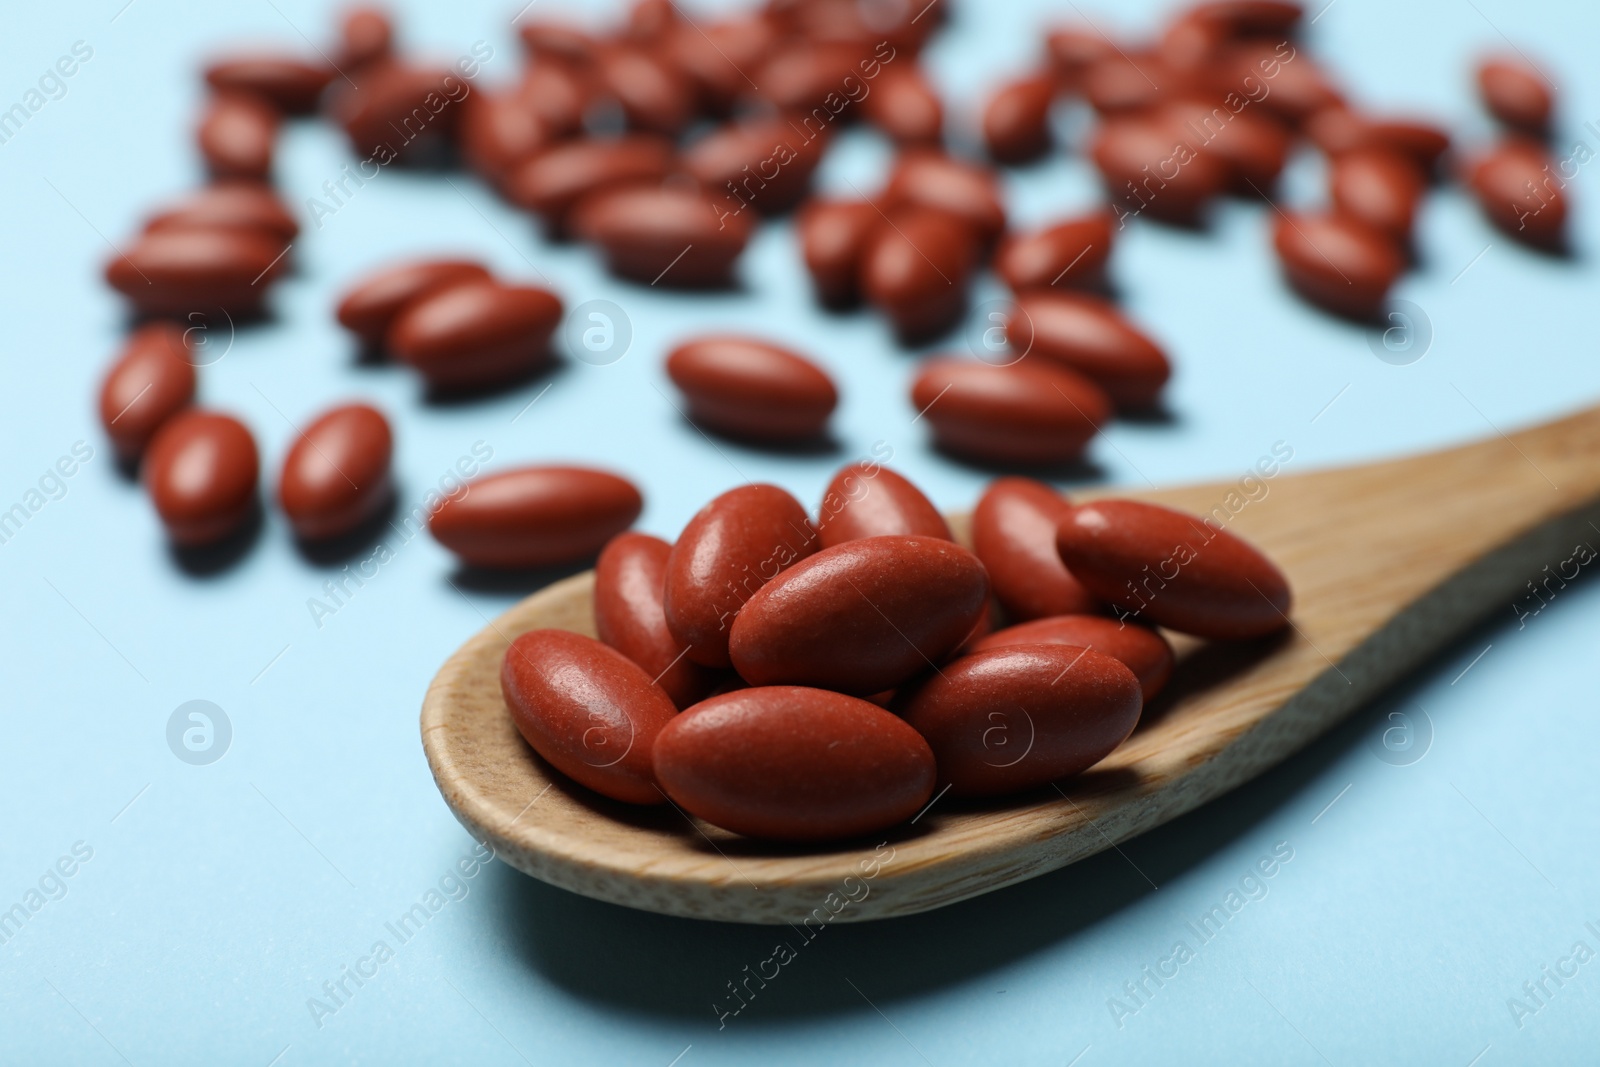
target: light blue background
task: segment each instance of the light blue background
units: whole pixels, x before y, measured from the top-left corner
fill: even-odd
[[[143,494],[116,472],[93,414],[96,383],[122,332],[121,306],[99,281],[102,263],[149,209],[200,180],[191,142],[201,56],[229,41],[327,39],[331,14],[314,0],[10,3],[0,39],[0,108],[12,104],[78,39],[95,55],[0,152],[0,508],[10,506],[78,439],[96,455],[1,551],[5,683],[0,908],[9,907],[80,840],[94,855],[0,952],[0,1061],[11,1063],[727,1063],[1024,1064],[1202,1062],[1482,1064],[1592,1062],[1600,1029],[1596,960],[1518,1027],[1506,1002],[1600,923],[1595,648],[1600,586],[1579,582],[1520,630],[1509,606],[1382,702],[1270,774],[1196,813],[1075,867],[925,917],[829,930],[721,1031],[712,1008],[730,980],[771,953],[776,931],[660,918],[566,895],[494,863],[403,946],[384,930],[473,847],[436,794],[418,743],[417,707],[438,663],[519,592],[451,588],[452,560],[426,537],[412,541],[320,629],[306,607],[331,572],[302,558],[276,515],[236,567],[202,579],[177,568]],[[371,398],[395,421],[403,499],[412,504],[478,439],[494,448],[492,468],[562,459],[611,465],[647,487],[642,527],[671,537],[701,501],[745,479],[772,479],[813,501],[833,469],[880,441],[942,507],[969,507],[986,476],[933,455],[904,397],[915,365],[872,316],[826,317],[813,310],[788,226],[764,227],[744,258],[745,294],[688,298],[613,283],[586,249],[549,247],[473,180],[385,173],[295,247],[302,270],[276,291],[277,324],[240,333],[224,359],[202,371],[202,400],[246,418],[273,473],[297,423],[342,398]],[[1600,186],[1592,165],[1576,181],[1578,260],[1554,263],[1494,234],[1456,189],[1431,197],[1419,230],[1423,265],[1396,292],[1426,309],[1436,337],[1422,362],[1399,368],[1374,359],[1363,336],[1290,298],[1275,274],[1262,205],[1227,204],[1205,237],[1137,225],[1117,250],[1113,268],[1131,314],[1168,343],[1176,363],[1169,424],[1117,422],[1090,450],[1100,479],[1127,485],[1235,477],[1282,439],[1297,471],[1448,444],[1553,416],[1600,398],[1595,340]],[[624,306],[636,332],[628,356],[608,368],[571,362],[514,424],[542,383],[482,403],[430,408],[402,369],[358,366],[330,311],[348,279],[397,255],[450,250],[482,255],[510,278],[550,277],[570,305],[602,297]],[[1476,141],[1489,133],[1470,96],[1470,59],[1508,34],[1551,69],[1564,99],[1560,141],[1600,147],[1595,5],[1504,0],[1336,0],[1308,35],[1313,48],[1373,105],[1424,110]],[[842,384],[836,455],[777,457],[702,439],[669,406],[659,360],[670,341],[702,327],[758,329],[814,353]],[[1035,59],[1043,18],[1071,16],[1073,5],[965,3],[928,58],[961,120],[991,83]],[[1257,900],[1119,1028],[1107,1004],[1280,841],[1294,852]],[[402,20],[405,42],[449,60],[483,38],[497,49],[483,77],[503,83],[520,63],[505,2],[416,3]],[[1045,220],[1096,200],[1084,161],[1062,155],[1006,179],[1017,222]],[[163,737],[170,712],[192,698],[221,704],[235,732],[225,758],[202,768],[175,760]],[[296,124],[282,146],[279,185],[298,206],[350,158],[332,130]],[[396,955],[319,1029],[306,1003],[382,937]],[[1382,763],[1369,747],[1391,710],[1429,719],[1432,749],[1411,767]],[[827,164],[826,186],[871,188],[887,154],[869,134],[851,134]],[[1320,188],[1314,160],[1292,173],[1283,200],[1310,204]],[[1140,14],[1093,15],[1107,30],[1141,31],[1160,4],[1128,4]]]

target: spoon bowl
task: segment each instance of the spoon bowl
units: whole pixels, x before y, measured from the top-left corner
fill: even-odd
[[[869,840],[802,848],[743,839],[667,806],[639,808],[607,800],[566,780],[537,757],[517,733],[500,693],[499,664],[512,638],[529,629],[553,626],[593,636],[592,571],[564,579],[517,604],[469,640],[443,665],[426,694],[421,717],[423,747],[444,800],[468,830],[518,870],[583,895],[664,914],[760,924],[874,920],[931,910],[1060,868],[1173,819],[1248,780],[1305,746],[1490,612],[1524,613],[1538,608],[1537,593],[1579,545],[1600,545],[1600,407],[1558,421],[1444,451],[1359,466],[1143,492],[1083,492],[1075,500],[1118,495],[1210,516],[1266,553],[1286,574],[1296,597],[1289,628],[1272,638],[1229,645],[1174,639],[1181,660],[1172,680],[1125,743],[1089,772],[1033,793],[980,804],[937,797],[912,823]],[[952,516],[952,529],[965,541],[966,516]]]

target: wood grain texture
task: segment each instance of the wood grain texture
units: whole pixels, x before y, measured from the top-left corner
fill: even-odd
[[[810,915],[857,922],[933,909],[1062,867],[1187,812],[1263,771],[1311,741],[1491,610],[1510,612],[1545,566],[1567,558],[1580,541],[1600,544],[1600,414],[1599,407],[1540,427],[1441,452],[1363,466],[1272,477],[1262,490],[1224,482],[1147,492],[1083,493],[1080,498],[1120,495],[1227,518],[1226,527],[1264,549],[1285,570],[1294,591],[1293,627],[1278,638],[1234,646],[1181,642],[1179,670],[1127,743],[1086,775],[1003,803],[938,802],[910,828],[847,847],[816,850],[749,842],[665,807],[648,810],[610,802],[567,782],[541,762],[516,734],[497,682],[501,658],[510,640],[527,629],[556,626],[592,635],[592,572],[569,578],[528,597],[471,639],[440,669],[425,698],[421,722],[425,752],[444,799],[464,825],[512,865],[537,878],[588,896],[667,914],[752,923],[801,923]],[[846,887],[857,893],[865,863],[874,871],[866,897],[838,911]]]

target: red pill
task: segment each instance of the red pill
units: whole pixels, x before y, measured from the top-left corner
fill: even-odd
[[[405,306],[420,298],[464,282],[489,281],[490,273],[480,262],[462,259],[428,259],[408,262],[385,268],[363,277],[347,290],[336,310],[337,321],[367,345],[376,346],[382,342],[395,318]]]
[[[1481,62],[1475,74],[1481,100],[1489,112],[1503,124],[1535,137],[1543,137],[1548,131],[1554,104],[1553,88],[1539,71],[1520,57],[1491,57]]]
[[[561,21],[524,19],[519,27],[518,33],[529,56],[546,64],[567,66],[578,69],[590,66],[598,54],[599,43],[594,36],[585,30]],[[542,65],[537,61],[534,66]]]
[[[376,515],[392,497],[390,467],[394,443],[388,422],[380,412],[365,404],[349,404],[326,412],[301,431],[284,460],[278,491],[279,502],[297,537],[311,542],[348,534]]]
[[[209,103],[197,129],[197,143],[210,174],[217,178],[265,179],[270,175],[280,119],[278,112],[258,97],[239,94],[221,94]]]
[[[753,226],[748,215],[734,213],[731,207],[698,190],[654,185],[634,185],[604,191],[585,198],[573,212],[573,232],[603,249],[610,271],[623,278],[674,288],[719,288],[732,284],[734,265],[749,239]]]
[[[652,751],[663,729],[678,712],[662,688],[653,684],[644,670],[619,652],[591,638],[564,630],[545,629],[525,632],[511,642],[502,661],[501,688],[513,722],[524,739],[544,759],[569,778],[605,796],[632,804],[658,804],[664,801],[652,768]]]
[[[1405,270],[1405,255],[1394,237],[1353,218],[1341,215],[1280,214],[1275,224],[1274,245],[1288,281],[1304,298],[1330,311],[1359,320],[1373,319],[1381,312],[1390,288]]]
[[[1556,175],[1558,164],[1542,146],[1530,140],[1515,138],[1505,141],[1473,164],[1468,173],[1468,184],[1487,218],[1504,233],[1527,244],[1544,249],[1558,249],[1563,245],[1567,205],[1564,180]]]
[[[1086,613],[1103,606],[1066,568],[1056,547],[1057,528],[1072,514],[1072,504],[1043,482],[1019,477],[1005,477],[992,482],[979,500],[970,520],[973,550],[988,571],[995,597],[1014,621]]]
[[[944,113],[942,101],[932,84],[921,69],[914,65],[892,65],[885,68],[861,102],[862,116],[894,142],[901,145],[938,145],[942,139]]]
[[[134,330],[104,378],[99,397],[99,415],[119,459],[127,464],[138,459],[159,427],[192,402],[196,389],[197,377],[183,328],[171,323],[151,323]]]
[[[1009,234],[996,251],[994,270],[1015,293],[1036,289],[1067,288],[1093,288],[1102,284],[1113,241],[1112,217],[1109,212],[1097,211],[1081,216],[1073,217],[1040,230]]]
[[[434,513],[428,525],[433,537],[468,565],[489,568],[532,568],[570,564],[593,558],[612,537],[631,526],[644,506],[640,492],[627,480],[604,471],[581,467],[521,467],[468,482],[461,494],[447,498]]]
[[[1157,114],[1138,114],[1104,121],[1093,140],[1090,153],[1117,208],[1119,220],[1143,214],[1159,220],[1184,225],[1197,224],[1206,206],[1228,186],[1229,170],[1214,154],[1195,149],[1168,121]]]
[[[1130,323],[1109,301],[1089,294],[1042,291],[1020,293],[1005,328],[1012,348],[1047,358],[1081,374],[1100,386],[1119,408],[1137,410],[1154,406],[1172,370],[1163,349]]]
[[[1155,53],[1119,49],[1094,61],[1083,73],[1083,92],[1089,104],[1102,116],[1126,116],[1149,110],[1170,97],[1186,81],[1181,73],[1171,68]]]
[[[227,57],[213,62],[205,69],[205,80],[216,91],[247,93],[261,98],[286,115],[306,115],[315,111],[321,94],[336,73],[326,64],[308,63],[292,56],[268,53],[257,53]]]
[[[1245,101],[1284,122],[1298,127],[1315,113],[1344,104],[1342,96],[1329,74],[1306,52],[1283,40],[1257,39],[1230,46],[1221,57],[1215,78],[1215,89],[1233,106]]]
[[[855,305],[861,296],[858,284],[865,252],[877,230],[884,225],[884,217],[875,205],[866,201],[811,198],[799,215],[797,227],[803,258],[820,302],[829,308],[842,309]]]
[[[1149,627],[1096,615],[1076,614],[1040,618],[996,631],[969,644],[967,652],[977,653],[999,648],[1037,644],[1056,644],[1087,648],[1116,659],[1129,668],[1139,681],[1143,699],[1147,704],[1165,685],[1174,669],[1174,653],[1169,643],[1158,631]]]
[[[156,433],[146,451],[142,467],[144,483],[172,542],[183,547],[203,547],[223,540],[243,526],[255,510],[260,458],[253,438],[245,425],[228,415],[192,409],[169,418]]]
[[[344,130],[356,155],[382,167],[398,159],[410,162],[431,162],[447,160],[462,110],[461,103],[472,91],[450,67],[416,66],[396,60],[366,69],[357,85],[341,81],[331,109],[334,118]]]
[[[149,233],[182,229],[238,228],[260,230],[277,239],[280,249],[298,236],[299,227],[287,208],[270,186],[258,181],[228,180],[214,182],[198,189],[179,202],[161,210],[146,221],[144,228]]]
[[[906,478],[872,461],[863,461],[845,467],[837,472],[824,491],[816,523],[822,547],[830,547],[850,541],[889,535],[921,536],[954,540],[946,521],[924,494]]]
[[[1435,124],[1415,119],[1364,116],[1341,104],[1321,109],[1307,119],[1305,130],[1308,137],[1329,157],[1360,148],[1386,148],[1410,157],[1427,174],[1432,174],[1440,158],[1449,146],[1449,135]]]
[[[1031,75],[1006,83],[991,96],[983,111],[982,124],[983,139],[989,155],[998,162],[1015,165],[1034,161],[1048,152],[1051,144],[1050,114],[1058,84],[1054,73]]]
[[[366,66],[388,60],[393,52],[394,28],[387,12],[382,6],[358,5],[345,9],[340,19],[338,38],[338,68],[348,72],[357,71]]]
[[[914,207],[896,210],[887,223],[873,230],[863,254],[860,269],[860,288],[868,301],[887,315],[902,343],[913,344],[928,340],[951,330],[965,312],[966,285],[976,264],[975,236],[966,223],[941,210]]]
[[[788,41],[786,47],[778,48],[752,75],[760,97],[782,112],[799,113],[815,124],[814,114],[832,122],[861,97],[861,88],[849,93],[850,86],[865,84],[857,67],[863,56],[863,49],[857,44],[834,41],[814,42]]]
[[[631,128],[674,136],[683,130],[694,116],[696,97],[694,85],[675,67],[649,49],[622,44],[610,44],[599,51],[595,71],[601,92],[615,100]]]
[[[825,139],[807,137],[782,116],[741,121],[724,125],[689,145],[683,157],[684,168],[711,192],[731,198],[738,213],[748,206],[761,215],[776,215],[790,210],[806,197],[813,173],[821,160]]]
[[[584,197],[631,183],[660,181],[674,165],[671,143],[652,135],[636,134],[610,140],[588,139],[554,145],[512,169],[507,179],[506,194],[514,203],[539,214],[558,235],[565,231],[572,208]]]
[[[732,625],[745,604],[767,582],[817,550],[817,538],[801,505],[787,492],[775,486],[757,484],[737,487],[715,498],[691,519],[674,545],[668,561],[664,589],[664,612],[673,637],[690,646],[686,658],[709,667],[730,667],[728,647]]]
[[[729,650],[733,666],[751,685],[809,685],[864,696],[899,686],[958,648],[968,638],[987,606],[988,582],[983,565],[967,550],[944,538],[920,536],[885,536],[844,542],[805,558],[759,588],[733,620]]]
[[[839,395],[830,377],[812,362],[791,351],[755,338],[732,335],[701,336],[678,346],[668,355],[665,366],[668,375],[688,401],[688,418],[699,427],[731,437],[764,442],[793,442],[816,438],[824,432]]]
[[[1171,123],[1176,137],[1183,142],[1213,156],[1227,172],[1228,190],[1241,195],[1258,198],[1274,186],[1287,161],[1292,142],[1291,134],[1279,121],[1261,113],[1248,110],[1235,111],[1226,104],[1191,99],[1174,101],[1163,106],[1159,113],[1161,120]]]
[[[1037,361],[1000,366],[949,358],[929,360],[912,385],[912,404],[932,426],[936,443],[944,450],[979,461],[1008,464],[1063,464],[1077,459],[1090,439],[1110,416],[1110,401],[1100,388],[1071,370]]]
[[[461,151],[467,163],[478,173],[497,186],[501,185],[515,168],[551,144],[558,136],[530,102],[514,91],[497,93],[474,92],[463,102],[459,133]]]
[[[1279,569],[1255,548],[1206,519],[1154,505],[1128,500],[1104,500],[1078,506],[1058,530],[1057,547],[1071,572],[1096,595],[1117,605],[1124,620],[1135,618],[1207,639],[1239,639],[1263,636],[1287,627],[1291,598],[1287,581]]]
[[[1051,67],[1062,89],[1075,92],[1080,89],[1088,69],[1107,55],[1114,54],[1117,46],[1094,26],[1060,26],[1048,32],[1046,38],[1046,49]]]
[[[1337,156],[1331,162],[1329,179],[1331,200],[1338,211],[1403,241],[1409,239],[1418,207],[1426,191],[1427,179],[1413,159],[1391,149],[1368,148],[1348,151]]]
[[[386,337],[387,346],[398,359],[418,369],[431,387],[444,390],[473,389],[505,384],[533,373],[549,361],[549,340],[562,315],[561,300],[546,290],[527,286],[509,286],[490,281],[466,281],[437,290],[405,304],[392,321]]]
[[[936,774],[933,755],[924,739],[894,715],[865,700],[816,689],[782,686],[741,689],[700,703],[672,720],[655,740],[654,767],[661,786],[676,803],[705,821],[745,836],[778,840],[817,841],[850,838],[886,829],[915,816],[931,798]]]
[[[1118,660],[1085,648],[1051,644],[1036,644],[1001,648],[961,657],[945,665],[893,705],[903,719],[929,742],[938,766],[938,777],[956,796],[997,796],[1025,791],[1086,770],[1114,751],[1135,728],[1143,706],[1138,678]]]
[[[755,12],[734,15],[729,19],[680,25],[667,34],[661,46],[665,54],[690,80],[695,87],[701,108],[711,115],[725,115],[732,109],[737,98],[751,90],[745,71],[759,70],[777,40],[777,30],[772,21]]]
[[[983,245],[990,245],[1006,228],[1006,214],[997,177],[989,168],[953,158],[936,149],[919,148],[903,151],[895,161],[883,193],[883,205],[886,209],[915,206],[944,212],[967,224]]]
[[[287,248],[262,230],[216,228],[166,229],[146,233],[106,266],[107,281],[127,298],[140,315],[179,317],[223,311],[236,320],[257,317]]]
[[[584,74],[560,63],[537,63],[525,69],[520,79],[509,91],[528,107],[543,124],[553,138],[577,133],[582,127],[585,114],[592,102],[592,86]]]
[[[596,631],[599,639],[639,665],[666,692],[680,710],[706,697],[724,676],[686,658],[684,645],[673,637],[666,623],[663,602],[665,576],[671,545],[659,538],[636,532],[625,532],[614,537],[601,552],[596,564],[593,600]]]

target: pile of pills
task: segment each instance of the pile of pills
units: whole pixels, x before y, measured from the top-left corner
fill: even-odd
[[[776,485],[748,484],[719,495],[693,517],[674,544],[632,531],[613,538],[598,557],[593,600],[597,640],[563,630],[531,630],[512,641],[502,661],[502,689],[516,726],[534,750],[564,775],[605,797],[638,805],[670,801],[711,823],[743,835],[782,840],[830,840],[886,829],[913,817],[939,789],[970,798],[1019,794],[1086,770],[1120,746],[1173,671],[1174,652],[1158,626],[1214,641],[1264,638],[1289,625],[1290,592],[1283,574],[1255,549],[1209,520],[1126,499],[1073,505],[1042,482],[1012,477],[993,483],[974,512],[972,551],[956,543],[945,521],[912,482],[873,461],[838,471],[814,515]],[[997,616],[1014,624],[990,632]]]

